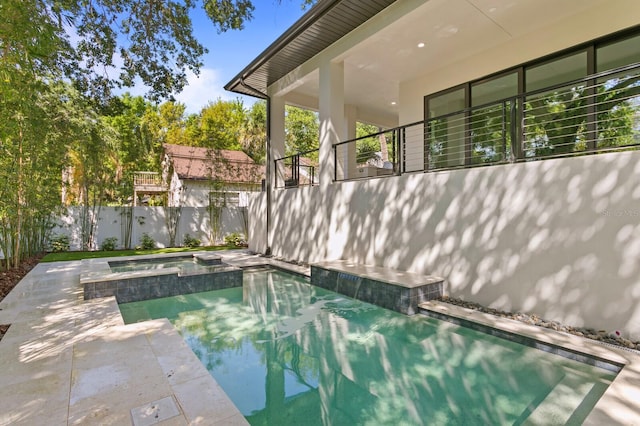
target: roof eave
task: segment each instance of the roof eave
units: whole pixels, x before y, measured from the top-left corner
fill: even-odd
[[[225,90],[257,97],[264,97],[267,95],[260,90],[266,91],[266,88],[256,88],[248,86],[244,83],[244,79],[263,65],[272,57],[284,47],[297,37],[331,9],[336,4],[342,0],[319,0],[315,5],[270,45],[228,83],[224,87]]]

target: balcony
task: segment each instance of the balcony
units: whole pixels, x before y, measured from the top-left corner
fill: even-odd
[[[386,177],[414,172],[426,172],[530,161],[562,157],[594,154],[603,152],[636,149],[640,148],[640,63],[606,72],[590,75],[584,78],[465,109],[333,145],[335,161],[334,181]]]
[[[276,178],[276,188],[290,188],[304,186],[313,186],[319,184],[318,169],[318,149],[299,153],[275,160]]]
[[[166,192],[168,188],[167,184],[162,182],[162,178],[160,174],[156,172],[134,172],[134,191],[138,193],[159,193]]]

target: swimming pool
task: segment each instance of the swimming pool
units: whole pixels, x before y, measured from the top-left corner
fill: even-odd
[[[446,322],[420,316],[409,317],[309,285],[306,279],[285,272],[245,270],[243,287],[119,305],[126,323],[149,319],[167,317],[229,396],[252,424],[572,424],[580,424],[615,377],[615,373]]]

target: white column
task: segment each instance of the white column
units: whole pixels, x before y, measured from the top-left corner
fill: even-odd
[[[285,156],[285,102],[283,97],[273,96],[270,100],[270,145],[269,145],[271,164],[271,176],[269,177],[271,185],[271,189],[275,189],[277,182],[280,186],[284,185],[283,176],[283,168],[281,164],[276,169],[274,161]]]
[[[319,116],[320,126],[319,169],[320,187],[325,188],[331,184],[334,178],[334,158],[333,145],[346,139],[346,131],[344,109],[344,68],[343,63],[323,62],[319,68]]]

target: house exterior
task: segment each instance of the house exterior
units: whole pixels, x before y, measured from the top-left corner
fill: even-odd
[[[266,192],[250,200],[250,247],[257,251],[309,262],[339,259],[446,277],[447,294],[504,310],[528,312],[568,324],[618,330],[626,337],[640,339],[640,153],[640,2],[633,0],[370,0],[321,0],[228,84],[225,89],[267,99],[270,113]],[[318,186],[279,185],[277,177],[292,175],[281,170],[297,163],[284,161],[284,114],[286,104],[318,110],[320,120]],[[384,172],[361,162],[363,138],[356,138],[356,122],[370,123],[384,129],[390,165]]]
[[[164,180],[168,182],[169,202],[170,206],[197,207],[206,207],[213,203],[225,207],[247,206],[247,195],[260,190],[262,179],[264,179],[264,166],[257,164],[248,156],[244,152],[228,150],[211,150],[206,148],[185,146],[170,144],[164,144],[165,155],[164,166]]]

